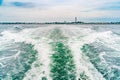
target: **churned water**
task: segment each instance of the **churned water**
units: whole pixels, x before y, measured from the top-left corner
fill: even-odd
[[[120,80],[120,25],[36,25],[30,24],[32,25],[0,25],[0,80]]]

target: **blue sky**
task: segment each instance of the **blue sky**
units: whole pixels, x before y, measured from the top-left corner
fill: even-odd
[[[74,17],[78,17],[79,22],[80,21],[93,22],[116,21],[120,21],[120,0],[0,0],[0,22],[10,22],[8,21],[15,22],[23,21],[28,22],[40,22],[57,21],[74,21]]]
[[[3,1],[1,0],[0,1],[0,6],[1,6]]]

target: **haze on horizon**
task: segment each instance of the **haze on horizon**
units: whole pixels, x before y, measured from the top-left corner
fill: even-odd
[[[61,21],[73,21],[74,19],[74,17],[78,17],[79,22],[80,21],[93,22],[120,22],[120,0],[0,0],[0,22],[44,22]]]

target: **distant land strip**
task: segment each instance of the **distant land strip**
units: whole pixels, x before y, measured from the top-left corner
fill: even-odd
[[[38,22],[0,22],[0,24],[120,24],[120,22],[46,22],[42,23]]]

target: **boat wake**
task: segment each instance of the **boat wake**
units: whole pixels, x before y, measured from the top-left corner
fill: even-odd
[[[10,29],[2,31],[1,30],[0,43],[0,80],[120,80],[120,49],[120,36],[114,33],[110,30],[101,31],[95,30],[95,26],[85,25],[79,25],[81,26],[75,25],[49,25],[48,27],[22,28],[18,30],[19,29]]]

